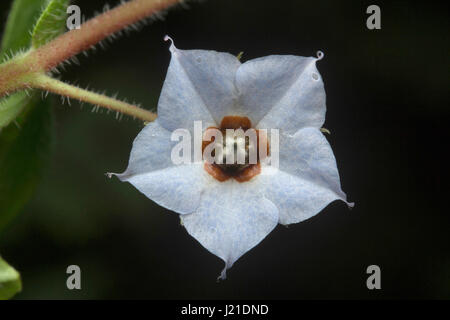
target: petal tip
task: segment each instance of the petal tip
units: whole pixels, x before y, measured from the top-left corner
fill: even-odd
[[[169,49],[172,53],[176,48],[174,44],[174,42],[172,38],[170,36],[166,35],[164,37],[164,41],[170,41],[171,43],[170,47],[169,48]]]
[[[221,273],[217,278],[217,282],[219,282],[227,279],[227,270],[233,266],[233,263],[230,263],[230,261],[227,262],[227,261],[223,259],[225,261],[225,265]]]
[[[324,54],[323,52],[319,50],[319,52],[318,50],[316,54],[317,56],[317,61],[319,61],[323,59],[324,58]]]
[[[110,180],[114,174],[115,176],[115,173],[108,172],[104,174],[109,178]]]
[[[118,178],[118,179],[122,181],[126,181],[127,175],[125,175],[125,172],[120,174],[121,173],[117,173],[107,172],[109,173],[105,173],[106,177],[110,179],[114,176]]]
[[[219,282],[225,280],[226,280],[227,276],[226,273],[227,267],[228,269],[227,265],[226,265],[219,276],[217,278],[217,282]]]

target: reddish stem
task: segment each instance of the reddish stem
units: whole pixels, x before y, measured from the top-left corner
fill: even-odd
[[[163,10],[176,3],[180,2],[180,0],[132,0],[89,20],[80,26],[82,28],[72,30],[64,34],[33,52],[31,55],[37,58],[39,66],[47,71],[55,67],[60,63],[81,52],[90,48],[102,40],[136,22],[154,14],[159,11]]]
[[[29,78],[35,74],[49,71],[54,68],[59,64],[69,59],[77,54],[90,48],[109,36],[143,19],[184,0],[131,0],[91,19],[81,25],[81,28],[72,30],[65,33],[43,46],[35,50],[30,51],[20,58],[20,62],[16,60],[12,60],[0,66],[0,98],[7,94],[30,86]]]
[[[60,63],[81,52],[90,48],[102,40],[136,22],[154,14],[159,11],[163,10],[176,3],[180,2],[180,0],[132,0],[89,20],[80,26],[82,28],[72,30],[64,34],[33,52],[31,55],[37,58],[39,66],[47,71],[55,67]]]

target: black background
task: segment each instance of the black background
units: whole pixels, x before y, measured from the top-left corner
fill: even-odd
[[[170,58],[163,35],[171,35],[180,49],[212,49],[236,54],[244,50],[243,60],[274,54],[314,55],[317,50],[324,50],[325,58],[317,65],[324,79],[327,96],[327,114],[325,126],[333,133],[328,138],[336,156],[343,189],[356,205],[350,212],[342,202],[333,203],[312,219],[287,227],[279,226],[255,248],[243,256],[228,272],[228,280],[219,283],[215,281],[224,263],[203,248],[180,226],[177,215],[156,205],[128,184],[106,179],[104,172],[125,170],[132,141],[142,127],[139,122],[90,112],[90,107],[56,105],[56,140],[53,157],[34,199],[0,238],[0,253],[23,274],[24,290],[16,298],[101,298],[219,299],[422,298],[450,298],[450,218],[447,202],[447,163],[449,104],[449,19],[447,6],[440,2],[377,1],[382,13],[382,30],[368,30],[366,9],[373,1],[304,1],[212,0],[190,3],[188,10],[180,7],[170,11],[167,17],[115,41],[87,57],[80,57],[81,66],[69,67],[63,75],[64,80],[107,91],[140,102],[147,108],[155,108]],[[68,291],[65,286],[65,267],[76,263],[82,268],[82,291]],[[366,288],[366,267],[372,264],[380,265],[382,275],[382,290],[370,291]],[[102,9],[104,1],[75,1],[87,17]],[[0,4],[2,22],[6,19],[10,0]]]

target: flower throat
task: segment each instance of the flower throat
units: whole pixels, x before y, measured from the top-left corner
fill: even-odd
[[[213,136],[211,139],[204,138],[208,136],[209,130],[219,130],[222,134],[223,139],[222,144],[222,159],[221,163],[215,163],[205,162],[204,169],[217,180],[222,182],[232,178],[239,182],[243,182],[248,181],[261,172],[260,155],[258,148],[261,145],[267,147],[265,155],[269,153],[269,146],[266,134],[253,128],[249,117],[233,116],[225,116],[221,122],[220,127],[210,127],[205,130],[204,137],[202,143],[202,154],[207,146],[215,141]],[[244,136],[236,135],[231,136],[227,135],[227,129],[239,130],[240,128],[244,132],[250,129],[254,130],[256,141],[252,141],[249,136],[245,135]],[[232,154],[234,161],[228,164],[226,160]],[[256,159],[252,159],[251,155],[252,151],[256,155]],[[211,155],[215,157],[214,150]]]

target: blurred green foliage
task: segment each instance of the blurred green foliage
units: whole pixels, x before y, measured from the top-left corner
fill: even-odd
[[[20,92],[17,92],[5,98],[0,98],[0,129],[7,126],[14,121],[17,117],[23,110],[25,106],[28,99],[28,94],[24,91]]]
[[[0,207],[0,231],[5,227],[30,199],[33,194],[51,149],[53,132],[51,98],[42,98],[38,92],[31,91],[29,92],[19,92],[0,100]],[[15,55],[21,50],[28,49],[32,42],[34,49],[54,38],[64,30],[66,13],[64,7],[69,1],[51,0],[14,0],[2,39],[0,58]],[[5,286],[0,277],[0,286]]]
[[[24,112],[16,119],[14,123],[3,129],[0,134],[0,165],[2,169],[0,172],[0,232],[22,208],[33,194],[41,173],[41,169],[45,164],[50,152],[52,137],[52,112],[50,99],[42,100],[39,95],[33,94],[33,96],[28,98],[23,102]]]
[[[5,29],[2,35],[2,39],[0,49],[0,63],[15,55],[28,49],[31,43],[31,33],[35,24],[38,19],[42,9],[47,0],[16,0],[12,2]],[[0,98],[0,128],[7,126],[22,112],[26,105],[27,100],[27,96],[25,92],[17,92],[6,98]]]
[[[41,13],[44,6],[48,0],[14,0],[11,5],[11,9],[9,10],[7,22],[2,37],[0,56],[0,61],[4,60],[6,57],[10,57],[21,50],[25,50],[30,47],[31,35],[33,28]]]
[[[3,169],[0,173],[0,230],[17,214],[31,196],[34,190],[51,144],[52,113],[50,99],[40,97],[39,93],[33,91],[29,92],[18,92],[0,102],[0,127],[4,127],[0,134],[0,165]],[[12,57],[20,50],[29,48],[31,44],[36,48],[46,43],[61,33],[65,29],[66,8],[69,2],[65,0],[41,0],[37,1],[21,0],[15,0],[12,5],[5,31],[2,40],[1,53],[11,52]]]
[[[22,287],[21,282],[20,275],[14,268],[9,265],[3,260],[0,255],[0,300],[4,300],[8,299],[12,297],[16,294],[21,291]]]

